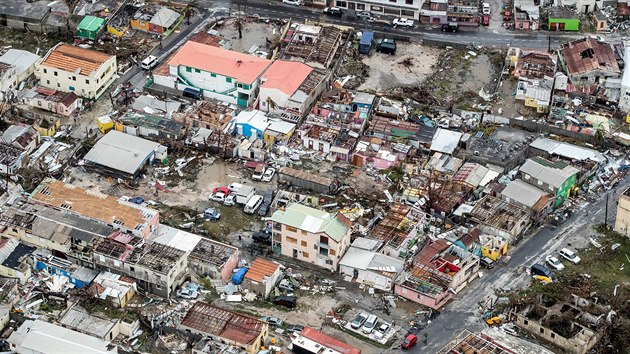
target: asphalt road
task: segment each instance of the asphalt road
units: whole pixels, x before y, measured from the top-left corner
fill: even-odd
[[[583,33],[575,33],[549,34],[545,32],[521,32],[502,30],[492,31],[485,27],[463,28],[457,33],[443,33],[438,27],[418,24],[411,28],[397,28],[383,31],[383,24],[357,20],[347,13],[341,18],[322,15],[321,10],[304,6],[296,6],[284,4],[279,1],[257,0],[241,0],[237,1],[221,0],[199,0],[199,3],[208,8],[219,7],[226,7],[236,11],[240,4],[241,11],[249,15],[258,15],[262,17],[279,18],[290,18],[294,20],[322,20],[330,23],[351,26],[358,30],[370,29],[379,32],[408,36],[417,39],[439,40],[454,43],[501,47],[502,46],[516,46],[535,49],[545,49],[549,47],[556,50],[562,43],[585,36]],[[619,40],[619,35],[605,36],[609,40]]]
[[[570,242],[580,241],[584,244],[588,243],[589,236],[593,235],[592,225],[604,223],[606,196],[602,193],[599,200],[574,212],[572,216],[559,227],[545,226],[523,241],[515,248],[508,251],[510,258],[508,263],[499,262],[493,270],[484,270],[484,276],[476,280],[461,292],[448,304],[443,308],[439,316],[428,325],[424,330],[428,335],[428,342],[426,346],[421,342],[409,351],[413,353],[435,353],[461,332],[466,329],[476,332],[486,328],[486,324],[481,320],[479,308],[479,304],[485,302],[494,289],[513,289],[520,285],[528,284],[529,280],[527,269],[534,263],[544,263],[544,257],[566,246]],[[621,191],[630,186],[630,178],[625,178],[613,190],[609,191],[609,225],[614,225],[614,216],[616,209],[616,192]]]

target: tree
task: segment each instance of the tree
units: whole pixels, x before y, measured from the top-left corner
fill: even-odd
[[[265,101],[267,106],[267,113],[269,113],[272,108],[274,110],[279,107],[278,106],[276,102],[269,96],[270,97],[267,97]]]
[[[242,39],[243,36],[242,35],[243,24],[240,17],[240,12],[238,17],[235,23],[236,28],[238,31],[238,38],[241,39]]]
[[[195,13],[196,9],[198,5],[196,0],[190,0],[186,6],[184,10],[184,15],[186,19],[186,24],[190,26],[190,19]]]

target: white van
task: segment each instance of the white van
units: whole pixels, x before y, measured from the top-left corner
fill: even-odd
[[[142,61],[141,66],[141,68],[145,70],[149,70],[155,67],[158,63],[158,59],[156,56],[150,55]]]
[[[489,15],[490,13],[490,7],[489,3],[483,3],[482,11],[484,15]]]
[[[244,212],[250,214],[254,214],[257,209],[259,208],[262,203],[263,199],[263,197],[259,195],[254,195],[254,196],[250,198],[244,208]]]
[[[376,326],[377,322],[378,322],[378,318],[376,315],[370,314],[364,324],[362,328],[362,332],[368,334],[372,332]]]

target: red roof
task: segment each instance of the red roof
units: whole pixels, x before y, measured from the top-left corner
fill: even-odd
[[[277,60],[270,65],[268,69],[263,76],[264,83],[260,86],[264,88],[276,89],[288,95],[294,94],[312,71],[312,68],[305,64],[300,62],[285,61],[281,60]]]
[[[361,354],[361,350],[349,345],[309,327],[307,327],[301,332],[301,336],[320,344],[324,346],[339,352],[343,354]]]
[[[189,41],[169,60],[168,65],[177,67],[181,65],[202,70],[235,79],[241,83],[250,84],[260,77],[267,67],[271,64],[271,60],[260,58],[255,56],[224,49],[196,42]]]

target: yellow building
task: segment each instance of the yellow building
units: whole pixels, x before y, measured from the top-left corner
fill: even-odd
[[[63,43],[59,43],[48,51],[36,72],[36,76],[40,80],[39,85],[45,87],[66,92],[73,92],[80,97],[97,100],[115,80],[117,69],[116,57],[97,51],[81,48]]]
[[[503,256],[507,254],[508,248],[508,242],[503,237],[499,236],[492,235],[486,234],[481,234],[479,238],[482,248],[482,255],[496,261]]]
[[[286,142],[290,139],[293,134],[295,130],[296,124],[277,119],[279,120],[269,120],[269,125],[264,132],[263,137],[264,140],[270,143],[282,142]]]
[[[106,133],[114,128],[114,123],[110,117],[108,116],[97,117],[97,126],[100,132],[104,134],[106,134]]]
[[[40,136],[53,136],[56,134],[57,130],[60,126],[60,119],[56,117],[52,116],[47,116],[41,120],[37,123],[32,126],[39,132]]]

